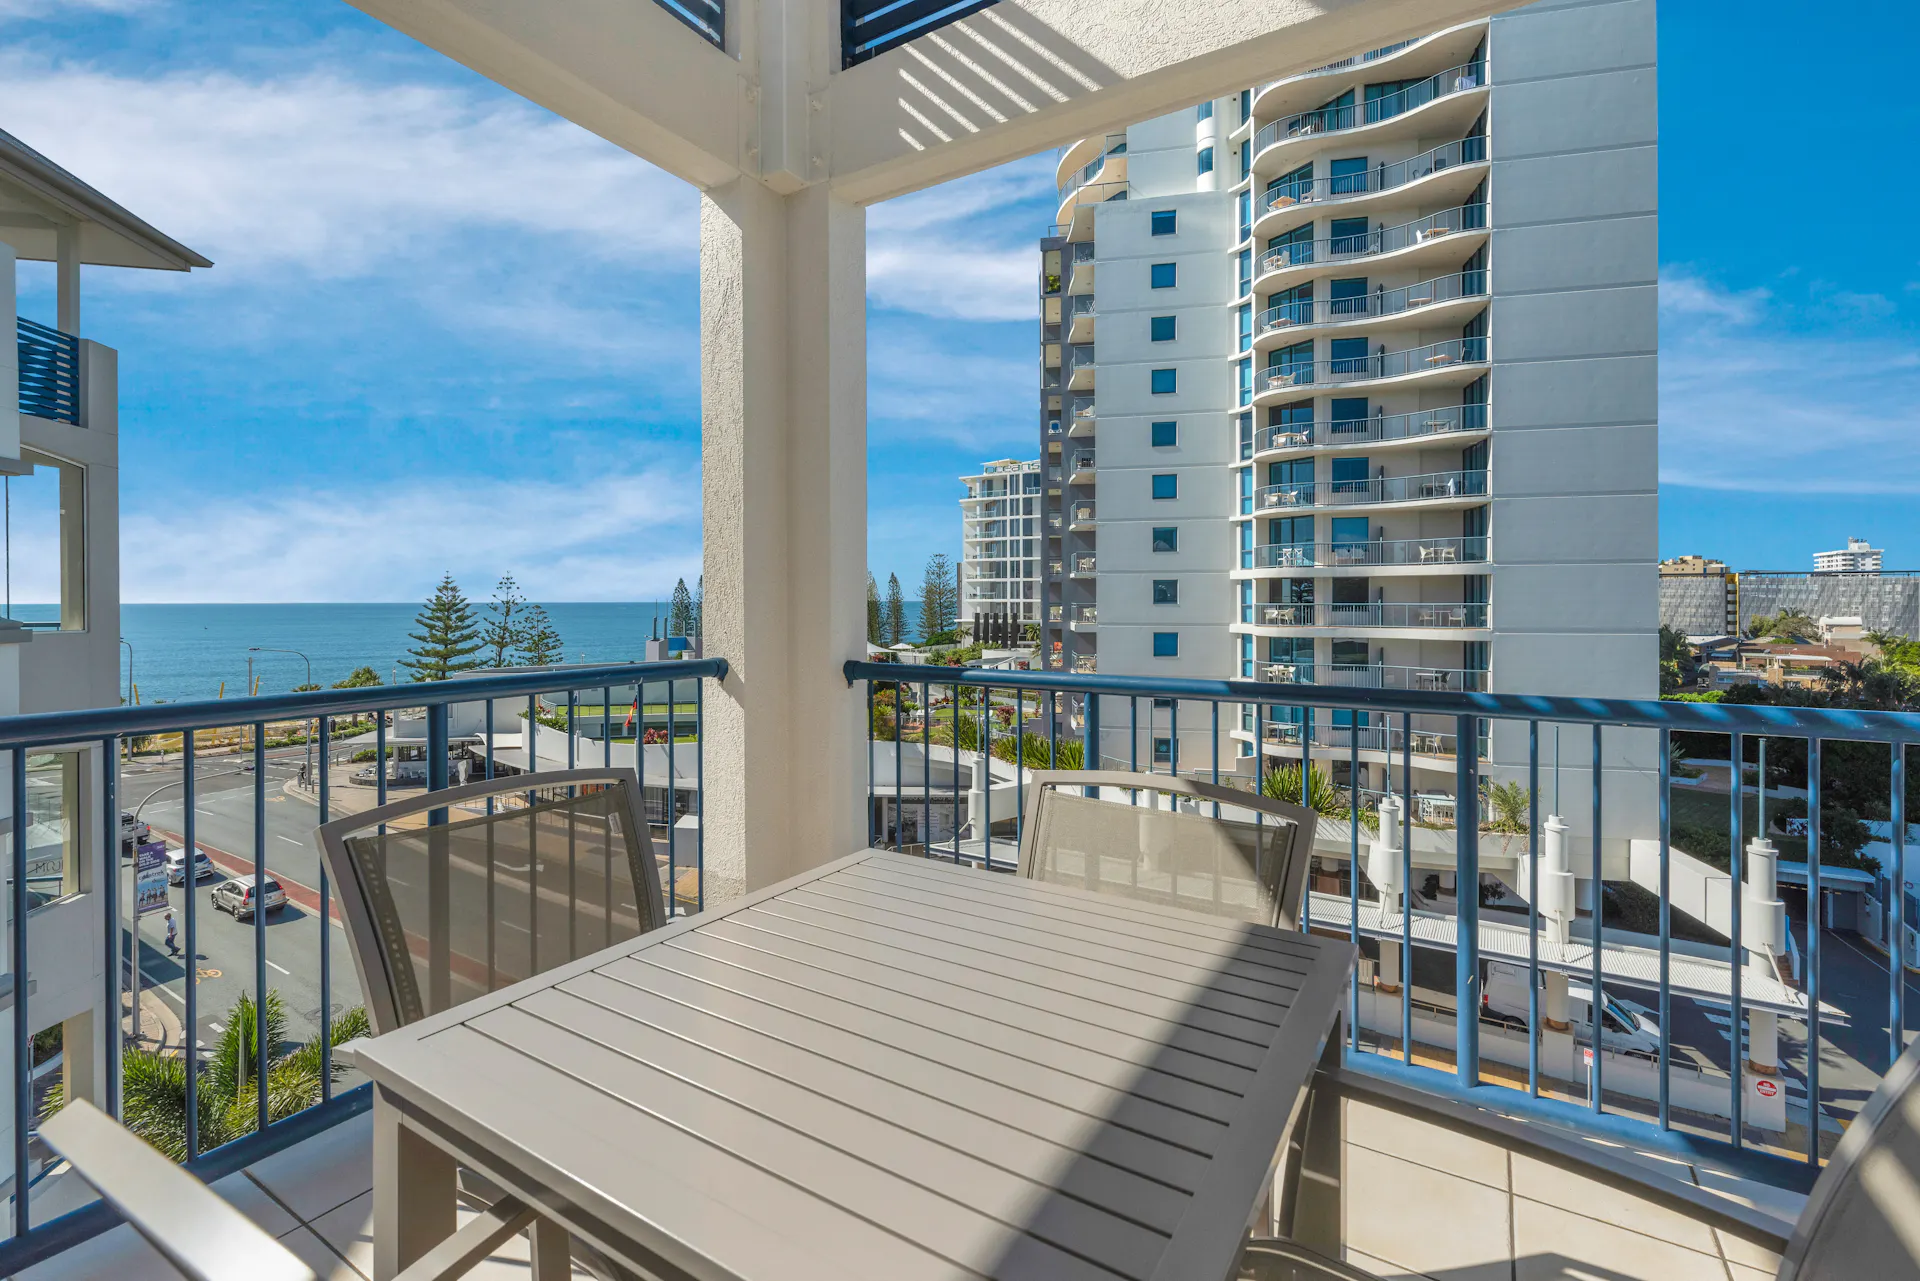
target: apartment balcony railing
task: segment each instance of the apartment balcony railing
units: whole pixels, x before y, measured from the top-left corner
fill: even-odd
[[[1072,524],[1086,524],[1094,522],[1096,509],[1093,503],[1077,503],[1071,509]]]
[[[1078,604],[1074,606],[1073,623],[1089,625],[1097,624],[1097,606],[1092,604]]]
[[[1070,671],[1078,675],[1089,675],[1097,673],[1098,667],[1097,656],[1089,655],[1077,655],[1072,661]]]
[[[1096,254],[1096,246],[1090,242],[1077,242],[1073,244],[1070,259],[1073,264],[1089,263],[1094,261]]]
[[[1276,184],[1260,196],[1262,214],[1289,207],[1380,193],[1424,179],[1447,169],[1486,162],[1486,139],[1476,136],[1444,144],[1418,156],[1351,174],[1302,179]]]
[[[1046,524],[1048,529],[1055,532],[1059,531],[1062,527],[1063,522],[1062,513],[1050,513],[1046,518]]]
[[[1079,451],[1072,456],[1072,469],[1076,474],[1093,472],[1095,468],[1095,453],[1091,451]]]
[[[1349,235],[1298,241],[1271,249],[1260,257],[1260,271],[1264,273],[1314,264],[1345,263],[1358,259],[1394,253],[1422,244],[1433,243],[1462,232],[1484,230],[1487,225],[1485,203],[1475,203],[1442,210],[1407,223]],[[1485,272],[1470,272],[1451,288],[1470,286],[1461,296],[1486,292]],[[1375,313],[1358,310],[1350,313],[1357,317],[1371,314],[1395,314],[1402,307]],[[1332,301],[1363,305],[1363,297]],[[1419,286],[1413,286],[1408,298],[1419,299]],[[1417,307],[1434,300],[1430,298],[1410,304]],[[1335,310],[1334,315],[1348,314]]]
[[[1301,603],[1257,602],[1245,609],[1246,621],[1258,626],[1293,628],[1440,628],[1444,629],[1483,628],[1489,626],[1489,606],[1484,602],[1447,603],[1374,601]]]
[[[23,318],[17,318],[17,339],[19,412],[47,419],[78,425],[80,421],[78,341],[74,336]]]
[[[1068,410],[1072,417],[1079,419],[1091,419],[1095,413],[1095,402],[1093,397],[1087,396],[1078,396],[1070,399],[1068,403]]]
[[[1407,731],[1385,724],[1354,725],[1350,724],[1315,723],[1310,735],[1300,721],[1264,721],[1260,728],[1260,740],[1267,745],[1299,748],[1308,739],[1312,748],[1329,750],[1352,749],[1369,752],[1397,754],[1405,750],[1416,756],[1451,760],[1456,757],[1457,735],[1438,731],[1417,730]],[[1259,679],[1269,683],[1292,683],[1284,674],[1288,664],[1266,664],[1267,668],[1280,675],[1259,674]],[[1483,733],[1476,741],[1483,756],[1488,746],[1488,737]],[[1328,681],[1329,685],[1340,685],[1338,681]]]
[[[1256,319],[1256,334],[1263,335],[1315,325],[1337,324],[1398,316],[1457,301],[1486,298],[1490,292],[1489,274],[1484,270],[1452,274],[1407,286],[1349,298],[1313,299],[1282,304],[1265,310]]]
[[[1106,168],[1110,157],[1126,155],[1127,142],[1125,133],[1108,134],[1101,154],[1072,174],[1058,186],[1058,195],[1062,199],[1095,182]]]
[[[1370,478],[1359,480],[1309,482],[1268,486],[1255,489],[1254,506],[1257,513],[1283,508],[1330,507],[1432,501],[1485,496],[1488,491],[1488,473],[1484,468],[1408,476]]]
[[[1461,692],[1485,692],[1488,675],[1485,671],[1377,664],[1331,664],[1266,662],[1256,665],[1256,678],[1264,682],[1309,685],[1317,683],[1343,688]]]
[[[1489,406],[1482,404],[1441,407],[1401,414],[1292,424],[1276,424],[1261,428],[1254,435],[1253,450],[1257,453],[1318,447],[1348,447],[1359,444],[1402,440],[1464,432],[1482,432],[1489,429]]]
[[[1096,557],[1092,555],[1080,555],[1072,558],[1072,571],[1074,575],[1093,575],[1096,571]]]
[[[1388,56],[1418,43],[1422,36],[1390,44],[1363,54],[1340,59],[1292,77],[1287,77],[1263,83],[1256,92],[1255,96],[1274,86],[1293,81],[1303,80]]]
[[[1457,563],[1482,563],[1488,559],[1488,540],[1485,536],[1472,536],[1340,542],[1309,542],[1256,545],[1251,554],[1251,568],[1334,568],[1380,566],[1428,566]]]
[[[1255,139],[1255,155],[1280,141],[1304,136],[1344,131],[1375,124],[1391,119],[1441,98],[1482,88],[1486,82],[1486,63],[1480,62],[1463,65],[1441,72],[1387,95],[1346,106],[1321,108],[1273,121],[1259,131]]]
[[[1056,578],[1062,575],[1064,571],[1064,561],[1056,559],[1048,561],[1048,569],[1049,575]]]
[[[1448,340],[1418,348],[1317,361],[1288,361],[1267,366],[1255,374],[1254,391],[1259,394],[1310,386],[1336,386],[1377,381],[1439,371],[1458,366],[1484,364],[1490,359],[1487,337],[1474,337]]]

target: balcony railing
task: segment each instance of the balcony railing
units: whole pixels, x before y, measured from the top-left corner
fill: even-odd
[[[1125,155],[1127,150],[1127,140],[1124,132],[1106,136],[1101,154],[1072,174],[1058,186],[1058,195],[1062,199],[1098,179],[1112,156]]]
[[[1390,94],[1347,106],[1321,108],[1273,121],[1255,135],[1255,155],[1282,140],[1311,135],[1344,131],[1378,123],[1398,116],[1441,98],[1481,88],[1485,84],[1486,64],[1482,62],[1459,66],[1439,73]]]
[[[1081,555],[1072,558],[1073,571],[1074,575],[1090,575],[1096,573],[1096,557],[1092,555]]]
[[[1482,563],[1488,559],[1488,539],[1485,535],[1410,539],[1261,544],[1253,549],[1251,559],[1253,568],[1334,568],[1374,566],[1428,566],[1458,563]]]
[[[1301,179],[1274,185],[1261,196],[1261,212],[1265,213],[1298,205],[1337,200],[1388,191],[1460,165],[1485,163],[1487,142],[1484,137],[1474,136],[1448,143],[1415,157],[1351,174]]]
[[[1072,468],[1075,473],[1091,472],[1095,470],[1095,453],[1091,451],[1081,451],[1074,454],[1072,458]]]
[[[1249,622],[1261,626],[1296,628],[1484,628],[1488,626],[1488,605],[1484,602],[1447,603],[1374,601],[1301,603],[1257,602],[1248,608]]]
[[[1487,404],[1441,407],[1409,413],[1304,423],[1274,424],[1257,430],[1254,439],[1255,452],[1323,447],[1345,447],[1358,444],[1419,438],[1453,433],[1486,431],[1489,425]]]
[[[1257,318],[1256,332],[1261,335],[1313,325],[1334,324],[1397,316],[1450,302],[1487,297],[1490,291],[1489,273],[1479,270],[1449,275],[1403,287],[1353,297],[1312,299],[1282,304],[1263,311]]]
[[[1264,393],[1310,386],[1335,386],[1383,380],[1437,371],[1460,365],[1484,364],[1490,359],[1487,337],[1474,337],[1448,340],[1418,348],[1318,361],[1292,360],[1270,365],[1255,374],[1254,391]]]
[[[1077,624],[1097,624],[1097,606],[1092,604],[1079,604],[1074,607],[1073,621]]]
[[[1095,403],[1093,397],[1075,397],[1069,403],[1069,410],[1074,419],[1085,420],[1092,419],[1095,415]]]
[[[1475,203],[1442,210],[1407,223],[1354,234],[1293,242],[1267,251],[1260,259],[1260,272],[1264,273],[1313,264],[1341,263],[1396,252],[1415,246],[1439,241],[1460,232],[1483,230],[1487,225],[1485,203]],[[1484,293],[1487,284],[1484,271],[1466,273],[1451,288],[1469,286],[1468,293]],[[1382,312],[1352,311],[1353,316],[1393,314],[1405,306]],[[1363,307],[1367,294],[1357,298],[1331,300]],[[1411,286],[1410,298],[1418,299],[1421,286]],[[1435,300],[1429,298],[1412,303],[1416,307]],[[1336,309],[1334,315],[1345,314]]]
[[[1485,671],[1376,664],[1331,664],[1266,662],[1256,665],[1256,678],[1262,682],[1292,684],[1321,684],[1342,688],[1467,692],[1484,692],[1488,675]]]
[[[74,336],[23,318],[17,318],[17,349],[19,373],[19,412],[47,419],[78,425],[80,420],[78,341]]]
[[[1285,484],[1261,487],[1255,491],[1254,504],[1257,513],[1281,508],[1346,506],[1442,500],[1485,496],[1488,491],[1488,474],[1485,468],[1407,476]]]
[[[1450,760],[1456,756],[1456,735],[1439,731],[1417,730],[1407,731],[1384,724],[1363,725],[1315,723],[1310,736],[1300,721],[1266,721],[1261,728],[1261,739],[1265,744],[1298,748],[1308,738],[1312,747],[1333,750],[1353,748],[1361,751],[1398,754],[1405,749],[1415,756]],[[1262,673],[1258,679],[1271,683],[1289,683],[1290,677]],[[1268,669],[1283,674],[1288,664],[1267,664]],[[1483,755],[1489,745],[1483,733],[1477,741]],[[1328,685],[1343,686],[1341,681],[1327,681]]]
[[[1072,522],[1076,524],[1090,523],[1095,520],[1095,505],[1088,503],[1074,505],[1071,511]]]

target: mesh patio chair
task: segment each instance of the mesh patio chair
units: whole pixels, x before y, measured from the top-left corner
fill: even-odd
[[[1305,808],[1252,793],[1173,776],[1116,771],[1037,771],[1031,775],[1018,865],[1021,876],[1232,918],[1297,930],[1317,815]]]
[[[339,897],[373,1031],[383,1033],[637,936],[668,921],[661,880],[631,769],[581,769],[498,778],[417,795],[327,823],[315,833]],[[445,808],[446,823],[429,826],[429,812]]]

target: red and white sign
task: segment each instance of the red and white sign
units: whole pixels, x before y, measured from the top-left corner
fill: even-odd
[[[1756,1092],[1762,1097],[1771,1099],[1779,1093],[1779,1086],[1776,1081],[1769,1079],[1761,1079],[1755,1082]]]

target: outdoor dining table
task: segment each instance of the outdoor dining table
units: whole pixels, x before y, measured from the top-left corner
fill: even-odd
[[[1338,1053],[1340,1014],[1356,950],[1348,943],[886,851],[867,850],[364,1043],[354,1059],[374,1083],[376,1273],[382,1281],[452,1231],[455,1167],[476,1172],[615,1261],[646,1276],[794,1281],[979,1276],[1014,1279],[1227,1278],[1272,1183],[1277,1159],[1323,1052]]]

